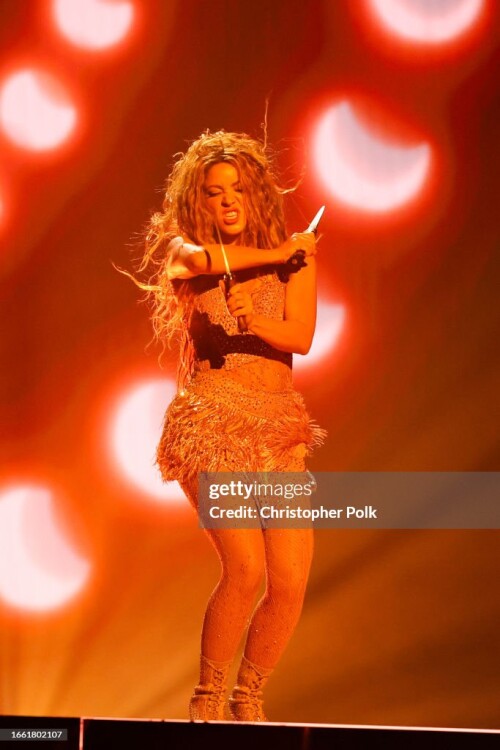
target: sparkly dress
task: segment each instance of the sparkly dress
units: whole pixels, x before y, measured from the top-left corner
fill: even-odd
[[[185,485],[196,481],[199,471],[305,471],[305,457],[311,454],[313,448],[323,442],[327,433],[312,420],[307,411],[302,395],[294,389],[292,381],[292,353],[280,351],[251,332],[239,332],[237,320],[228,310],[223,292],[219,285],[221,275],[201,275],[188,280],[195,294],[193,312],[189,325],[189,334],[194,347],[194,368],[189,382],[173,399],[165,414],[162,436],[157,451],[157,463],[165,481],[177,480]],[[271,265],[235,272],[236,281],[241,281],[258,276],[262,285],[251,295],[255,313],[278,320],[284,319],[286,283]]]

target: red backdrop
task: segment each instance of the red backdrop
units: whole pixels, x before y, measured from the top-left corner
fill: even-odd
[[[76,129],[61,148],[37,153],[13,144],[6,130],[0,133],[1,434],[0,510],[18,487],[49,488],[56,523],[74,550],[74,593],[57,606],[17,604],[5,593],[16,574],[17,551],[5,541],[0,553],[1,713],[187,718],[187,702],[196,679],[202,615],[218,571],[217,559],[186,502],[157,500],[127,479],[113,458],[109,430],[117,399],[137,382],[174,376],[175,351],[162,372],[153,351],[143,351],[152,331],[135,287],[115,271],[112,262],[127,268],[140,251],[132,246],[152,211],[161,205],[161,188],[174,156],[206,128],[260,133],[267,96],[269,141],[281,152],[280,165],[289,184],[306,173],[286,209],[290,232],[304,228],[322,202],[327,205],[319,248],[320,294],[337,311],[323,320],[324,350],[311,366],[297,370],[296,381],[313,415],[330,433],[326,444],[309,463],[312,471],[498,471],[499,286],[498,247],[498,115],[499,11],[491,0],[469,33],[442,45],[403,43],[379,26],[362,1],[258,2],[138,2],[132,31],[117,48],[102,52],[80,50],[61,36],[52,16],[52,3],[3,0],[0,9],[0,84],[21,67],[40,66],[61,80],[79,113]],[[498,644],[498,530],[331,530],[316,533],[316,552],[302,620],[268,688],[268,715],[288,721],[490,727],[499,727]],[[419,195],[400,210],[379,215],[343,207],[318,177],[314,154],[315,129],[322,114],[339,99],[351,101],[362,126],[404,144],[429,142],[433,156],[431,175]],[[40,529],[40,556],[53,567]]]

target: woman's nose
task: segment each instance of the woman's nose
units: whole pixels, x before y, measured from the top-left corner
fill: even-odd
[[[222,201],[223,205],[227,206],[232,204],[234,202],[235,198],[235,197],[234,193],[230,192],[224,192],[222,197]]]

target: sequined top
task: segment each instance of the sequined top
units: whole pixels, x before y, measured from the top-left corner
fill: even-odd
[[[194,371],[213,369],[224,370],[228,376],[252,386],[256,385],[271,390],[283,390],[291,386],[292,353],[279,350],[249,331],[239,332],[237,319],[228,311],[224,293],[218,284],[223,275],[201,275],[189,280],[195,295],[194,308],[189,328],[195,351]],[[232,273],[238,283],[258,277],[262,283],[252,294],[253,307],[256,313],[275,320],[284,320],[286,283],[270,265],[242,270]]]

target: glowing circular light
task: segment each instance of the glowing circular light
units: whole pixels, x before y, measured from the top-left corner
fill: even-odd
[[[294,354],[293,363],[294,370],[302,371],[315,366],[329,354],[334,349],[343,330],[345,319],[345,306],[338,304],[330,304],[318,298],[317,313],[317,322],[313,342],[310,350],[307,355]]]
[[[54,0],[54,12],[56,21],[61,33],[75,45],[92,50],[101,50],[116,45],[124,39],[131,27],[134,15],[134,7],[131,3],[124,0]]]
[[[21,147],[35,151],[51,150],[63,144],[73,130],[77,119],[76,110],[58,81],[48,74],[32,69],[25,69],[10,75],[0,88],[0,122],[8,138]]]
[[[90,565],[74,551],[57,526],[53,513],[51,492],[41,486],[21,485],[4,491],[0,495],[0,599],[10,605],[24,610],[35,611],[51,610],[66,604],[81,591],[89,575]]]
[[[314,140],[314,156],[319,176],[337,200],[349,206],[366,212],[381,213],[391,211],[404,205],[416,196],[422,188],[428,174],[431,160],[431,151],[428,143],[412,147],[404,147],[379,140],[359,123],[349,103],[341,102],[330,108],[322,118],[316,132]]]
[[[114,455],[120,469],[135,486],[156,501],[185,501],[185,496],[177,482],[163,482],[159,470],[154,464],[155,452],[161,436],[162,423],[165,410],[175,395],[176,389],[173,381],[163,379],[143,381],[133,386],[121,399],[111,424],[111,442]]]
[[[468,30],[477,19],[484,6],[484,0],[368,0],[378,20],[390,31],[408,41],[431,44],[441,44],[454,39]]]

